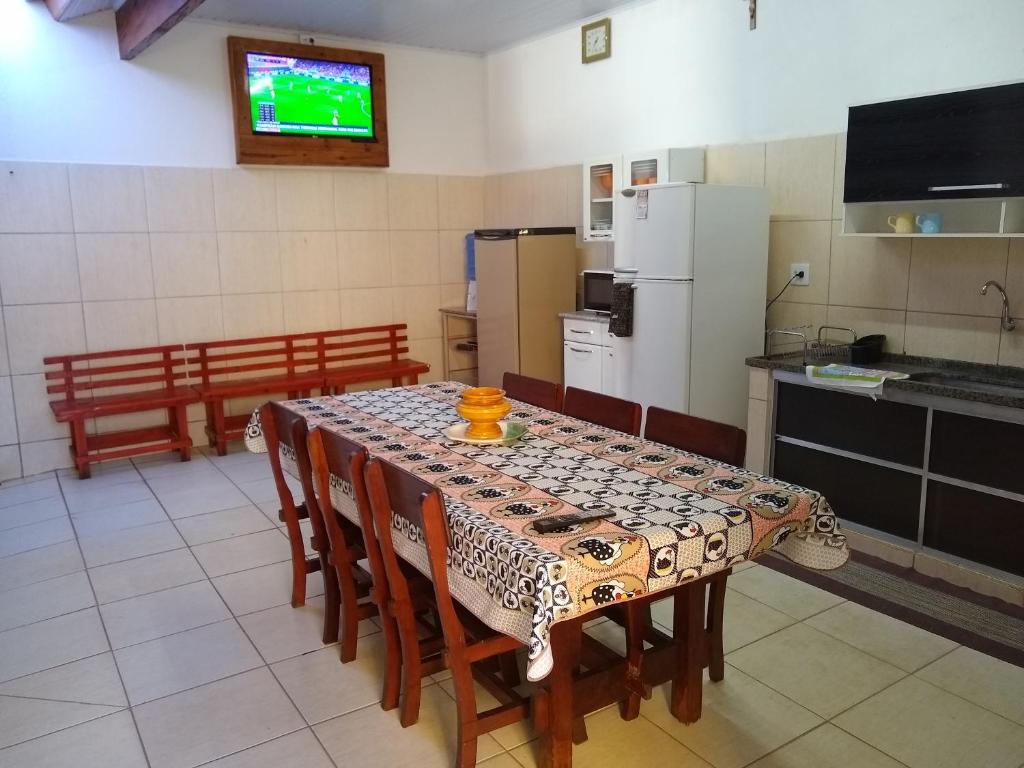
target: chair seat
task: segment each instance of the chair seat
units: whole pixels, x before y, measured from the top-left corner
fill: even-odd
[[[323,371],[324,378],[327,384],[345,382],[373,381],[379,379],[425,373],[429,372],[430,367],[427,363],[410,359],[400,359],[400,360],[339,367],[335,368],[328,368]]]
[[[230,397],[316,389],[322,385],[322,375],[318,372],[313,371],[305,373],[301,373],[249,378],[194,385],[204,400]]]
[[[190,386],[180,386],[129,393],[106,395],[70,400],[54,400],[49,403],[57,421],[68,421],[85,416],[93,417],[157,409],[198,402],[200,395]]]

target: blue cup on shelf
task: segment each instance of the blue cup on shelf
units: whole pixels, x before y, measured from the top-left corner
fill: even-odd
[[[942,232],[943,218],[942,213],[924,213],[916,217],[916,223],[922,234],[936,234]]]

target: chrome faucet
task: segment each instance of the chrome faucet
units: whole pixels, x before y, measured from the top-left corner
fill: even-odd
[[[1002,299],[1002,307],[1001,328],[1006,331],[1013,331],[1016,327],[1016,320],[1010,316],[1007,297],[1005,290],[997,281],[988,280],[982,287],[980,291],[981,295],[986,295],[989,287],[995,287],[999,292]]]

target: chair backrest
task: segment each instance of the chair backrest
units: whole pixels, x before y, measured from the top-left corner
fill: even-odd
[[[559,413],[562,411],[563,395],[563,389],[561,384],[509,372],[504,372],[502,386],[508,397],[542,408]]]
[[[374,523],[392,594],[401,599],[408,599],[408,585],[395,552],[392,533],[392,513],[421,531],[426,545],[438,610],[448,645],[457,644],[461,647],[465,642],[464,630],[455,610],[448,583],[447,554],[450,543],[450,531],[447,523],[443,498],[438,488],[395,465],[378,458],[371,458],[364,469]]]
[[[332,550],[336,552],[346,550],[349,544],[331,501],[331,480],[332,476],[350,485],[354,499],[375,589],[378,593],[376,597],[378,604],[387,599],[387,576],[374,530],[372,515],[363,469],[369,456],[364,446],[341,435],[318,428],[309,433],[309,445],[314,477]]]
[[[741,468],[745,460],[746,432],[737,427],[652,406],[648,408],[644,437],[653,441],[678,448]]]
[[[317,501],[313,480],[312,465],[308,448],[308,427],[304,417],[276,402],[270,400],[261,407],[261,423],[274,478],[282,508],[286,513],[290,511],[297,513],[293,496],[287,484],[281,462],[280,449],[282,445],[294,452],[297,471],[313,533],[322,543],[327,533]],[[290,504],[290,510],[285,506]]]
[[[615,397],[573,387],[567,387],[565,393],[563,414],[639,437],[642,418],[642,407],[637,403]]]

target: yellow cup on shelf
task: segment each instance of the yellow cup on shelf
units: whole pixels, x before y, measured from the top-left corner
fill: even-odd
[[[493,387],[475,387],[464,390],[460,401],[455,407],[460,416],[470,423],[466,433],[469,438],[482,440],[497,439],[502,436],[502,430],[498,422],[510,413],[511,405],[505,398],[504,390]]]

